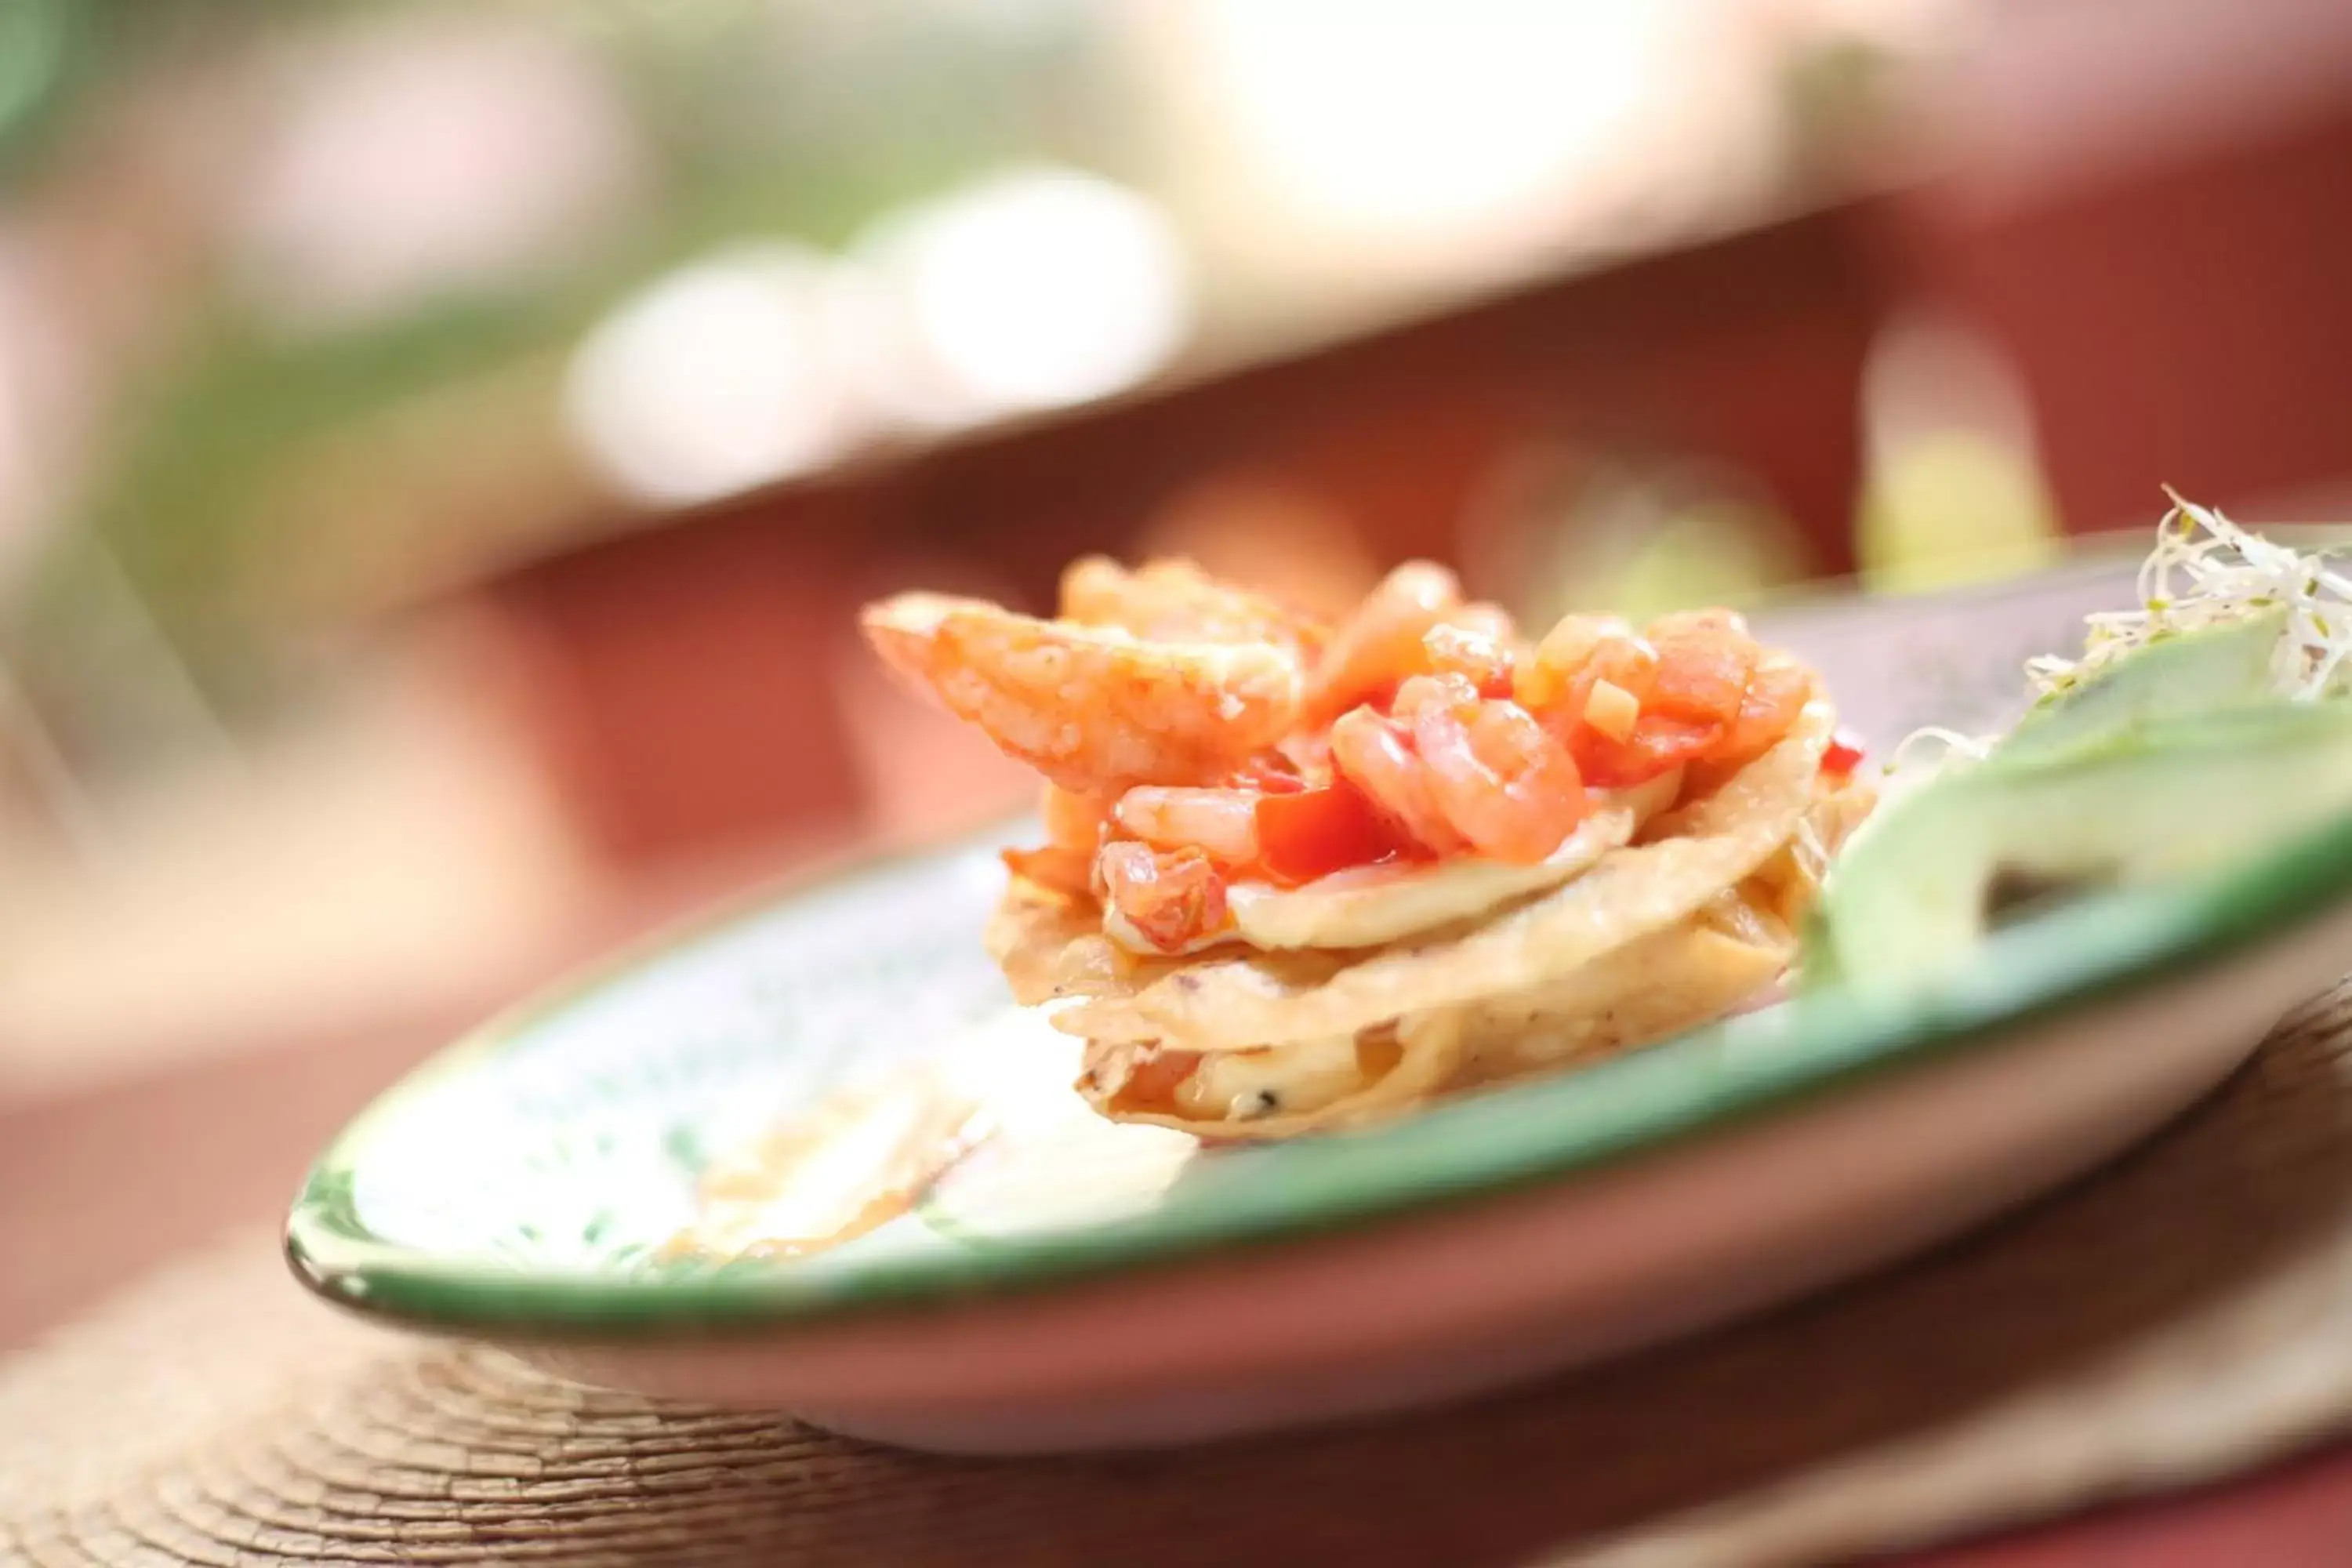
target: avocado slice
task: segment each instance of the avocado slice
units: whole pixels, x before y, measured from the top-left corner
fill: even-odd
[[[1995,756],[2011,761],[2096,742],[2147,723],[2263,701],[2273,693],[2271,660],[2285,628],[2285,612],[2280,608],[2224,624],[2154,640],[2086,680],[2035,705],[1996,748]]]
[[[2290,703],[2275,700],[2183,717],[2146,718],[2146,708],[2124,724],[2101,718],[2065,744],[2038,745],[1943,773],[1889,803],[1857,832],[1836,860],[1810,927],[1803,973],[1809,984],[1833,979],[1864,989],[1900,985],[1950,968],[2018,905],[2054,894],[2129,887],[2196,873],[2352,810],[2352,702]],[[2116,668],[2120,674],[2158,650],[2154,647]]]

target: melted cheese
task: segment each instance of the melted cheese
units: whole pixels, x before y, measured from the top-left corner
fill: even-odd
[[[1190,1115],[1211,1120],[1244,1120],[1270,1114],[1293,1114],[1319,1109],[1366,1087],[1355,1037],[1344,1035],[1252,1049],[1210,1053],[1176,1090],[1179,1106]]]
[[[1235,931],[1247,944],[1261,950],[1371,947],[1475,917],[1496,907],[1550,888],[1586,868],[1606,846],[1580,830],[1550,858],[1536,865],[1513,865],[1480,859],[1463,859],[1433,866],[1385,865],[1342,872],[1294,889],[1262,883],[1239,883],[1227,889]]]

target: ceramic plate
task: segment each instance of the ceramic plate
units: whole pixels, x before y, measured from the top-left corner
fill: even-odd
[[[1274,1146],[1203,1151],[1181,1133],[1100,1121],[1070,1091],[1076,1046],[1010,1004],[978,934],[1003,881],[992,850],[1022,827],[771,896],[480,1032],[390,1091],[323,1154],[289,1216],[287,1249],[299,1277],[333,1302],[402,1324],[485,1338],[586,1381],[788,1411],[835,1428],[920,1447],[1007,1451],[1175,1442],[1447,1398],[1694,1330],[1917,1248],[2084,1169],[2172,1115],[2241,1061],[2281,1012],[2352,962],[2352,821],[2292,849],[2191,886],[2083,903],[1997,936],[1964,973],[1900,998],[1816,994],[1554,1079],[1469,1097],[1387,1127]],[[1822,603],[1759,626],[1816,661],[1874,750],[1924,722],[1984,729],[2007,720],[2028,654],[2072,645],[2084,611],[2128,602],[2133,562],[2092,563],[1994,590],[1910,601]],[[838,1246],[718,1263],[680,1247],[711,1165],[847,1091],[921,1081],[977,1143],[914,1200]]]

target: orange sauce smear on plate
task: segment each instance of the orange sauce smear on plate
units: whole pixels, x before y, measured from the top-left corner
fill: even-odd
[[[699,1180],[698,1215],[662,1249],[667,1256],[798,1258],[862,1237],[908,1212],[937,1179],[987,1135],[989,1122],[977,1102],[946,1085],[935,1073],[919,1070],[832,1096],[749,1144],[713,1162]]]

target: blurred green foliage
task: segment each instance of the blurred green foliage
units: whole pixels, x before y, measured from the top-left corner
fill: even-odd
[[[551,29],[593,51],[654,166],[653,196],[619,228],[550,272],[495,289],[423,299],[397,316],[328,334],[289,333],[256,316],[216,268],[180,307],[168,354],[114,408],[80,513],[16,609],[7,640],[36,682],[77,707],[70,686],[96,677],[74,625],[101,599],[90,584],[120,569],[204,686],[218,700],[265,688],[278,637],[268,590],[339,519],[288,516],[268,503],[274,487],[326,443],[345,444],[421,397],[560,353],[624,292],[719,242],[760,235],[835,247],[877,215],[1000,163],[1045,156],[1119,171],[1113,74],[1089,68],[1098,31],[1072,0],[979,9],[898,0],[845,7],[728,0],[499,0],[467,10],[415,0],[345,0],[289,9],[220,0],[11,0],[0,8],[0,171],[33,183],[76,139],[181,62],[222,59],[380,13],[493,11]]]
[[[0,170],[14,164],[55,121],[80,72],[88,42],[88,10],[75,0],[15,0],[0,8]]]

